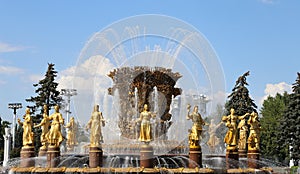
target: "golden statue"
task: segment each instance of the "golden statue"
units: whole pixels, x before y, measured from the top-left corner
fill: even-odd
[[[150,119],[156,117],[156,114],[152,113],[148,111],[148,106],[149,105],[145,104],[144,105],[143,111],[140,114],[140,116],[137,122],[141,122],[140,132],[139,141],[143,142],[148,143],[152,140],[152,133]]]
[[[46,149],[48,144],[47,133],[49,132],[50,122],[48,115],[48,110],[47,105],[44,105],[43,110],[44,108],[43,118],[39,124],[34,126],[34,128],[42,127],[42,131],[40,139],[42,145],[41,149]]]
[[[250,125],[250,131],[248,139],[248,150],[259,150],[260,136],[259,138],[260,130],[260,124],[258,118],[258,116],[256,112],[252,112],[250,115],[250,117],[247,123]]]
[[[33,127],[32,119],[30,113],[30,108],[26,108],[26,113],[23,117],[24,121],[22,123],[19,118],[18,121],[19,125],[23,127],[23,146],[32,146],[33,144],[34,139],[34,135],[32,131],[32,125]]]
[[[232,107],[230,110],[230,115],[222,117],[222,121],[226,122],[225,124],[228,129],[228,130],[225,136],[224,141],[227,145],[227,149],[236,149],[238,144],[238,134],[237,123],[237,119],[241,119],[242,121],[242,118],[250,114],[248,113],[244,114],[246,115],[240,116],[235,115],[235,111]]]
[[[222,122],[217,125],[215,124],[214,119],[211,119],[211,123],[209,124],[208,131],[209,135],[209,139],[207,143],[207,144],[209,147],[211,153],[214,153],[215,151],[215,147],[219,145],[220,141],[218,137],[216,135],[216,131],[222,124]]]
[[[73,146],[78,144],[76,137],[77,130],[77,126],[75,122],[74,117],[71,117],[70,120],[70,122],[66,124],[68,125],[65,126],[65,128],[68,128],[67,137],[67,141],[66,143],[67,147],[71,147],[69,148],[73,147]]]
[[[201,115],[198,111],[198,106],[195,106],[193,111],[190,115],[190,110],[191,106],[188,104],[187,108],[188,112],[186,118],[188,120],[192,119],[193,125],[190,131],[189,137],[189,141],[190,147],[198,147],[200,146],[200,142],[202,138],[202,130],[203,132],[202,126],[206,124],[205,123],[201,116]]]
[[[61,133],[61,124],[64,125],[64,120],[61,113],[59,111],[59,106],[57,105],[54,107],[55,111],[52,115],[49,116],[49,120],[52,120],[51,125],[51,127],[47,135],[47,137],[48,141],[51,146],[59,147],[64,138],[63,137]]]
[[[239,135],[239,139],[238,146],[239,150],[246,150],[247,142],[247,137],[248,127],[246,121],[246,116],[251,114],[247,113],[245,115],[241,116],[238,117],[238,118],[240,121],[238,125]]]
[[[90,146],[93,147],[99,147],[103,141],[103,138],[101,128],[101,123],[104,128],[105,124],[105,121],[102,115],[102,112],[99,111],[99,105],[95,105],[94,107],[94,111],[93,111],[90,119],[88,123],[87,124],[86,129],[90,129],[91,130],[90,139]]]

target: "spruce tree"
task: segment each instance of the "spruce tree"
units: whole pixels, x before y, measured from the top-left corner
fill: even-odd
[[[297,164],[300,159],[300,73],[298,72],[297,74],[298,76],[295,83],[293,84],[292,88],[292,92],[290,95],[289,100],[287,105],[287,109],[282,120],[281,121],[281,129],[280,129],[282,133],[280,137],[282,137],[281,138],[278,144],[281,145],[286,145],[290,147],[291,158],[293,159],[295,164]]]
[[[37,84],[33,84],[33,86],[37,88],[34,92],[38,95],[25,100],[28,102],[31,102],[35,104],[31,106],[27,106],[32,109],[33,122],[37,124],[41,121],[43,113],[43,107],[45,104],[49,107],[48,114],[49,116],[49,110],[56,105],[60,105],[62,101],[62,96],[61,98],[60,93],[57,89],[58,83],[54,81],[57,76],[57,72],[54,68],[54,64],[50,63],[48,63],[48,68],[45,75],[44,79],[40,80]],[[41,145],[40,141],[41,129],[34,129],[35,141],[35,149],[37,153],[38,149]]]
[[[33,86],[38,88],[34,92],[38,95],[25,100],[28,102],[33,102],[34,104],[33,106],[29,106],[34,114],[36,111],[40,111],[36,116],[40,119],[41,119],[43,112],[43,107],[46,103],[49,109],[55,106],[56,105],[61,103],[62,99],[61,95],[60,97],[60,93],[57,89],[58,83],[54,81],[57,76],[57,71],[54,70],[54,64],[50,63],[48,63],[48,68],[44,79],[40,80],[37,84],[33,84]]]
[[[288,150],[288,146],[284,145],[286,146],[277,147],[277,144],[280,139],[281,130],[280,128],[280,124],[279,119],[280,121],[283,117],[284,113],[286,109],[286,105],[288,101],[288,96],[289,96],[286,91],[283,95],[277,93],[275,97],[273,97],[269,96],[265,101],[264,99],[263,105],[261,109],[261,113],[262,117],[260,121],[261,127],[260,138],[261,136],[261,153],[263,157],[269,159],[273,161],[284,163],[288,163],[288,156],[289,158]]]
[[[230,113],[230,109],[232,108],[235,109],[235,113],[238,115],[243,115],[247,113],[256,112],[257,112],[256,109],[257,107],[253,99],[252,100],[249,94],[249,91],[246,86],[248,86],[248,84],[246,80],[246,77],[251,73],[248,71],[238,78],[234,87],[232,90],[232,92],[228,97],[229,99],[225,105],[225,107],[228,115]]]

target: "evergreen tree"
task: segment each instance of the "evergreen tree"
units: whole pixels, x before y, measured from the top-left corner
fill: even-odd
[[[62,98],[60,95],[60,93],[57,89],[58,83],[54,81],[57,76],[57,72],[54,68],[54,64],[50,63],[48,63],[48,68],[44,79],[40,80],[37,84],[33,84],[33,86],[37,88],[34,92],[38,95],[25,100],[28,102],[30,102],[34,103],[34,105],[28,107],[32,109],[33,122],[37,124],[41,122],[43,111],[43,107],[45,104],[49,107],[48,114],[49,116],[49,110],[53,107],[58,104],[59,105],[61,104]],[[41,129],[34,129],[35,141],[35,150],[38,151],[38,149],[41,145],[40,141]]]
[[[278,144],[281,145],[285,146],[289,146],[291,147],[290,151],[291,155],[291,157],[296,165],[300,159],[300,73],[298,72],[297,74],[298,76],[295,83],[293,85],[292,89],[293,89],[291,94],[290,95],[289,100],[287,105],[287,109],[282,120],[281,121],[281,127],[280,132],[281,130],[282,135],[280,136],[281,138]]]
[[[275,97],[273,97],[269,96],[266,100],[264,100],[261,110],[262,117],[260,121],[261,125],[261,130],[260,134],[261,140],[261,153],[264,158],[267,158],[273,161],[280,162],[288,163],[288,156],[289,158],[288,150],[288,146],[285,146],[277,147],[277,144],[280,138],[281,131],[280,126],[280,121],[283,117],[284,113],[286,109],[286,105],[288,101],[288,95],[286,91],[283,95],[277,93]]]
[[[238,78],[234,87],[232,90],[232,93],[228,96],[229,100],[227,102],[225,106],[228,115],[230,113],[230,109],[232,108],[235,109],[235,113],[238,115],[243,115],[247,113],[256,112],[257,112],[256,109],[257,107],[253,100],[251,99],[249,95],[249,91],[246,86],[248,86],[248,84],[246,80],[246,76],[247,76],[251,73],[248,71]]]
[[[48,63],[48,68],[44,79],[40,80],[38,84],[33,84],[34,87],[38,87],[35,91],[38,95],[29,99],[26,99],[27,102],[31,102],[35,104],[33,106],[29,106],[32,110],[33,114],[34,113],[39,110],[41,112],[40,113],[35,115],[40,119],[41,119],[43,112],[43,105],[47,105],[49,109],[55,106],[56,105],[61,103],[62,99],[61,95],[60,97],[60,93],[57,89],[58,83],[54,81],[57,76],[57,71],[54,70],[54,64]]]

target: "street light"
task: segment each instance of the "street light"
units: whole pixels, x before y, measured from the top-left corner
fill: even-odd
[[[210,102],[209,98],[208,100],[207,97],[207,96],[203,94],[199,94],[201,95],[194,95],[192,96],[195,103],[199,103],[199,105],[200,113],[204,115],[206,114],[206,106],[208,102]]]
[[[69,122],[69,114],[71,113],[70,110],[70,100],[71,96],[77,95],[77,90],[75,89],[61,89],[61,95],[66,96],[67,98],[67,109],[64,111],[66,111],[66,115],[67,123]]]
[[[22,104],[20,103],[9,103],[8,106],[9,109],[13,109],[14,118],[13,119],[13,123],[11,131],[13,137],[13,141],[12,145],[13,149],[15,146],[15,131],[16,117],[17,109],[18,109],[22,108]]]

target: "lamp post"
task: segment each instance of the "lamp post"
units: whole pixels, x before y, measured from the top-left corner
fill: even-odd
[[[208,99],[207,100],[207,96],[203,94],[199,94],[201,95],[193,95],[193,99],[195,103],[199,103],[199,108],[201,115],[206,115],[207,111],[206,110],[207,103],[211,101]]]
[[[8,106],[9,109],[13,109],[14,118],[13,119],[13,123],[11,131],[13,139],[12,146],[14,149],[15,145],[15,131],[16,117],[17,109],[18,109],[22,108],[22,104],[20,103],[9,103]]]
[[[69,121],[69,114],[71,113],[70,110],[70,98],[75,95],[77,95],[77,90],[75,89],[61,89],[61,95],[66,96],[67,98],[67,106],[65,112],[66,110],[66,118],[68,124]]]

